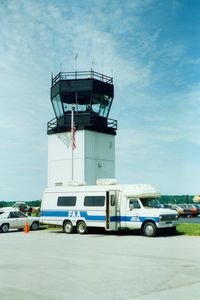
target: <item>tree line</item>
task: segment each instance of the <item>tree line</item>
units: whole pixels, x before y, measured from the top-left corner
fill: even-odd
[[[41,200],[35,200],[31,201],[22,201],[29,206],[36,207],[40,207],[41,205]],[[15,204],[17,201],[0,201],[0,207],[9,207]]]

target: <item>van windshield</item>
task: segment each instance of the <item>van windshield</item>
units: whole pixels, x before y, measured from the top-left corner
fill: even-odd
[[[153,208],[162,208],[162,206],[157,198],[140,198],[140,200],[142,203],[144,207]]]

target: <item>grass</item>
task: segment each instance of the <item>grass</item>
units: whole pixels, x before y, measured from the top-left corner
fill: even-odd
[[[181,223],[183,224],[179,224],[176,226],[177,230],[177,234],[184,234],[190,236],[200,236],[200,224],[193,224]]]

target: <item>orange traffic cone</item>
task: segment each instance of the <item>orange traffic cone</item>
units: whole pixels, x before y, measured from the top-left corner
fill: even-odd
[[[25,233],[29,233],[30,229],[28,222],[25,223],[24,231]]]

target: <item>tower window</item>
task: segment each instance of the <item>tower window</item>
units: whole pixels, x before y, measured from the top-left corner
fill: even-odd
[[[52,102],[56,116],[59,117],[63,116],[63,109],[61,101],[59,94],[57,94],[52,100]]]

